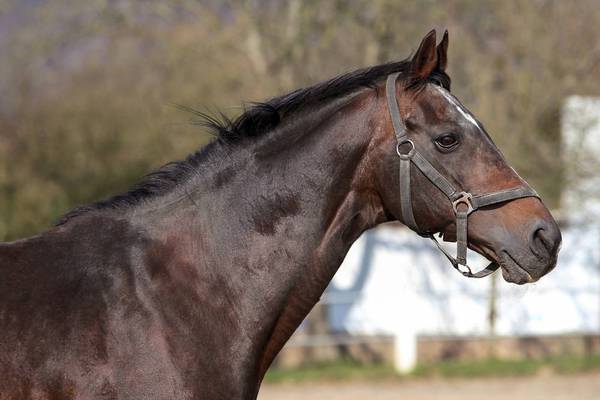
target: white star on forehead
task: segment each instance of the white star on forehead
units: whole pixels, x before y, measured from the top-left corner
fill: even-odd
[[[449,93],[448,91],[441,87],[435,86],[436,90],[438,90],[444,98],[448,100],[459,112],[464,118],[481,130],[481,128],[478,123],[470,113],[464,109],[454,96]]]

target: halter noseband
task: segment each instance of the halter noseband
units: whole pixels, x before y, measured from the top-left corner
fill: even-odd
[[[408,138],[406,127],[401,117],[396,95],[396,80],[400,73],[395,73],[388,76],[386,84],[386,93],[388,105],[393,127],[397,141],[396,151],[400,160],[399,167],[399,177],[401,212],[405,224],[420,235],[432,239],[438,248],[462,275],[472,278],[481,278],[487,276],[497,270],[499,266],[496,262],[492,262],[485,268],[479,272],[473,273],[467,263],[467,229],[468,215],[482,207],[527,197],[539,197],[535,191],[527,185],[480,195],[473,195],[467,192],[458,190],[425,158],[417,150],[413,142]],[[456,216],[456,231],[457,253],[456,258],[445,250],[431,232],[421,232],[416,222],[413,212],[411,193],[411,164],[415,165],[434,185],[446,195],[451,202]],[[411,147],[407,152],[403,152],[402,147]]]

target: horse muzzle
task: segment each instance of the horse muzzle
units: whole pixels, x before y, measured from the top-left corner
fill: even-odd
[[[522,284],[535,282],[555,268],[562,239],[561,233],[559,228],[555,221],[537,220],[530,229],[528,236],[528,246],[506,246],[498,252],[498,262],[502,270],[502,275],[506,281],[518,284]]]

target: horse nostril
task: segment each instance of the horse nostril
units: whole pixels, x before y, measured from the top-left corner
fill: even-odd
[[[561,242],[561,233],[555,223],[551,224],[545,222],[541,222],[533,229],[531,238],[530,239],[530,247],[533,253],[539,258],[546,258],[555,254],[559,247]]]
[[[538,252],[539,254],[544,248],[548,254],[552,245],[549,243],[547,238],[545,238],[544,234],[544,230],[543,228],[539,228],[534,231],[533,236],[532,242],[533,246]]]

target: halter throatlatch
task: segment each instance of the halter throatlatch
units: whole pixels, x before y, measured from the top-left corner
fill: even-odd
[[[482,278],[496,271],[500,267],[496,262],[492,262],[485,268],[479,272],[473,273],[467,264],[468,228],[468,215],[482,207],[527,197],[539,197],[535,190],[526,185],[481,195],[474,195],[465,191],[458,190],[425,158],[417,150],[413,142],[408,138],[406,127],[401,117],[396,95],[396,82],[399,72],[388,76],[386,84],[386,91],[388,106],[397,142],[396,150],[399,158],[399,178],[401,211],[403,220],[406,225],[420,235],[432,239],[438,248],[462,275],[473,278]],[[434,236],[434,232],[422,232],[418,227],[413,212],[411,190],[411,165],[415,166],[441,191],[446,195],[451,202],[456,216],[456,231],[457,253],[456,258],[445,250]]]

